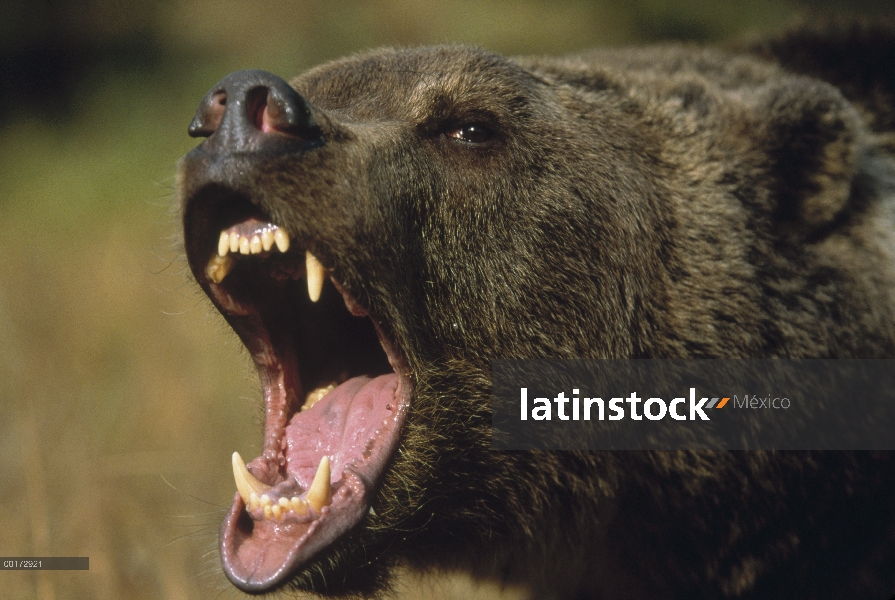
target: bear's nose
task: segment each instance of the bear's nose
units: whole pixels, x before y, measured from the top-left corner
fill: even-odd
[[[232,73],[223,79],[207,93],[201,102],[189,127],[189,136],[210,138],[203,144],[206,150],[226,153],[259,150],[276,134],[308,141],[318,140],[321,136],[320,128],[314,117],[314,110],[310,103],[279,77],[261,70],[245,70]]]

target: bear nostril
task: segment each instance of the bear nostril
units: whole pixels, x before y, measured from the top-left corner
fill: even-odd
[[[189,127],[188,132],[191,137],[209,137],[218,129],[223,119],[226,110],[227,98],[226,91],[219,90],[209,96],[200,106],[194,118]]]
[[[291,119],[287,107],[283,104],[282,100],[275,97],[269,96],[262,116],[262,121],[258,128],[265,132],[274,130],[281,131],[287,131],[296,127],[295,119]]]
[[[311,117],[309,107],[302,97],[289,88],[267,87],[251,89],[247,95],[248,114],[251,123],[258,130],[264,133],[277,132],[295,136],[309,138],[317,136],[314,132],[317,126]]]
[[[278,132],[289,134],[295,133],[296,129],[299,125],[290,113],[289,106],[285,104],[283,99],[267,88],[255,88],[249,92],[247,99],[248,115],[253,126],[263,133]]]
[[[248,118],[253,126],[257,129],[263,132],[269,132],[277,129],[269,124],[269,118],[267,118],[269,89],[263,88],[255,88],[249,91],[246,98]]]

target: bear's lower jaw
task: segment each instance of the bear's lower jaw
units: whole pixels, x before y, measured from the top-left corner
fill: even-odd
[[[311,408],[293,416],[285,432],[285,478],[274,486],[268,486],[256,479],[247,483],[237,480],[238,493],[221,529],[220,550],[225,573],[236,586],[248,592],[261,592],[277,586],[318,553],[360,522],[369,510],[373,487],[380,478],[397,442],[406,412],[408,394],[399,375],[391,374],[375,378],[355,377],[335,388]],[[261,456],[249,465],[265,472],[266,459]]]
[[[276,587],[350,529],[358,525],[369,511],[371,498],[398,443],[412,389],[405,360],[374,323],[374,328],[394,372],[376,376],[358,375],[331,387],[317,388],[301,401],[303,388],[293,336],[278,335],[278,322],[268,305],[261,309],[244,297],[240,301],[242,312],[226,315],[252,354],[264,391],[266,420],[262,455],[245,466],[234,456],[238,492],[231,510],[222,526],[220,544],[222,563],[229,580],[246,592],[260,592]],[[212,293],[216,298],[227,291],[212,283]],[[274,301],[274,313],[287,303]],[[357,304],[353,298],[345,304]]]
[[[257,592],[276,587],[350,529],[358,525],[369,511],[371,498],[396,447],[407,410],[411,385],[403,358],[374,323],[374,327],[394,372],[373,377],[363,375],[351,377],[329,390],[320,387],[303,399],[302,385],[294,336],[277,335],[278,323],[269,306],[256,311],[254,303],[240,302],[249,311],[229,317],[253,356],[264,391],[266,416],[263,454],[246,465],[246,472],[254,481],[255,493],[237,494],[233,507],[222,525],[220,545],[223,568],[229,579],[244,591]],[[287,303],[274,302],[274,314]],[[215,295],[227,292],[213,283]],[[357,305],[352,297],[345,305]]]

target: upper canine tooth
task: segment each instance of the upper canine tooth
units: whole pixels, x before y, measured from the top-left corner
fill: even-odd
[[[306,495],[306,499],[309,504],[318,514],[322,508],[331,504],[332,498],[330,480],[330,461],[328,456],[324,455],[321,460],[312,483]]]
[[[306,251],[306,270],[307,284],[309,296],[312,302],[317,302],[320,297],[325,277],[325,269],[316,257],[309,252],[311,251]]]
[[[248,506],[250,502],[252,493],[260,495],[264,498],[263,494],[271,489],[271,487],[261,482],[250,473],[238,452],[234,452],[232,456],[232,465],[237,489],[244,503]]]
[[[218,255],[222,257],[227,255],[229,250],[230,243],[229,238],[229,233],[225,231],[222,231],[219,240],[218,251]]]
[[[275,242],[277,247],[280,251],[284,253],[288,250],[290,243],[290,239],[288,234],[282,228],[277,228],[273,233]]]
[[[209,261],[205,270],[207,277],[216,284],[220,284],[233,268],[235,264],[235,259],[231,256],[222,256],[215,254]]]

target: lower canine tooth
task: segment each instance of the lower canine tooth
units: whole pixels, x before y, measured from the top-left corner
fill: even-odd
[[[312,302],[317,302],[320,297],[325,277],[325,269],[316,257],[308,251],[306,251],[306,273],[308,290],[309,296]]]
[[[323,507],[327,506],[332,503],[332,498],[330,480],[330,461],[328,456],[323,456],[320,462],[312,484],[306,495],[306,499],[308,503],[315,511],[319,513]]]
[[[267,503],[271,502],[265,493],[272,488],[261,482],[250,473],[238,452],[234,452],[232,456],[232,465],[237,489],[244,503],[249,506],[252,501],[251,494],[261,495],[261,502],[264,503],[264,499],[267,498]]]
[[[232,270],[235,264],[235,259],[231,256],[221,256],[215,253],[209,261],[205,271],[208,278],[216,284],[220,284]]]

